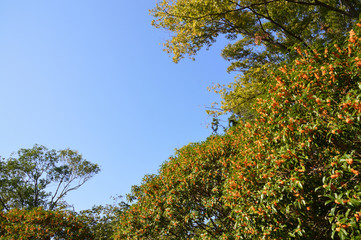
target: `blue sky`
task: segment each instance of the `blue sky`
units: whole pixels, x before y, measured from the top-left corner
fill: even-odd
[[[154,7],[156,2],[147,0],[131,1],[112,0],[14,1],[6,0],[0,2],[0,102],[1,106],[0,131],[0,155],[6,158],[20,148],[30,148],[37,143],[56,150],[68,148],[77,150],[88,160],[101,166],[102,171],[78,190],[70,193],[65,200],[74,205],[75,210],[89,209],[92,205],[111,203],[110,196],[129,194],[132,185],[138,185],[145,174],[157,173],[159,166],[173,154],[175,149],[192,142],[203,141],[212,131],[205,125],[211,121],[205,112],[205,107],[218,100],[218,96],[207,91],[207,87],[214,82],[223,83],[231,81],[233,77],[226,73],[227,62],[221,58],[220,51],[226,42],[222,39],[208,51],[201,51],[194,62],[185,58],[178,64],[173,63],[170,56],[162,51],[162,44],[171,34],[152,27],[148,10]]]

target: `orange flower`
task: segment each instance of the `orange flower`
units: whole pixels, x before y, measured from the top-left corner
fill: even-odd
[[[355,33],[353,29],[349,32],[350,35],[349,42],[354,43],[356,42],[357,38]]]
[[[334,70],[334,68],[332,64],[329,65],[329,70],[332,71]]]
[[[325,48],[324,53],[324,54],[325,59],[328,55],[328,50],[329,49]]]
[[[302,56],[301,48],[299,47],[294,47],[294,48],[298,53],[298,54]]]
[[[314,73],[315,76],[318,81],[320,78],[318,74],[316,73]]]
[[[280,71],[286,74],[287,72],[286,68],[282,67],[278,69],[280,70]]]
[[[351,168],[350,170],[354,175],[358,175],[359,173],[360,172]]]
[[[353,215],[355,216],[357,223],[359,221],[360,217],[358,214]]]
[[[360,58],[357,57],[355,58],[356,64],[358,67],[361,67],[361,62]]]
[[[346,159],[346,162],[350,165],[352,165],[353,161],[353,159]]]
[[[352,124],[353,120],[349,118],[346,118],[346,123],[351,124]]]

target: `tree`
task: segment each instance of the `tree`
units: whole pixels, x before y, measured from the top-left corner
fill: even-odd
[[[21,239],[25,240],[29,239],[40,240],[48,240],[52,239],[57,240],[90,240],[94,239],[86,225],[75,216],[69,212],[58,210],[53,211],[44,209],[40,207],[41,208],[33,208],[32,210],[16,209],[12,209],[7,212],[0,212],[0,239]]]
[[[98,165],[85,160],[82,156],[75,151],[68,149],[58,151],[50,150],[43,146],[35,145],[30,149],[21,149],[17,152],[17,156],[13,156],[5,160],[0,161],[0,187],[0,205],[3,210],[7,211],[13,208],[30,209],[40,207],[51,210],[68,206],[64,198],[69,192],[77,189],[81,186],[93,176],[100,171]]]
[[[153,25],[158,28],[164,29],[172,33],[171,38],[165,44],[165,50],[173,55],[173,60],[177,62],[186,55],[193,57],[203,47],[210,47],[220,35],[225,35],[232,43],[228,44],[222,52],[222,56],[232,63],[227,71],[238,71],[242,72],[230,86],[223,86],[218,90],[224,99],[220,111],[209,111],[213,114],[231,111],[239,115],[252,118],[254,112],[248,112],[249,106],[259,95],[264,93],[261,87],[269,77],[269,69],[275,69],[282,61],[295,59],[290,49],[296,44],[301,44],[307,48],[320,46],[333,41],[342,41],[361,12],[361,2],[356,0],[274,0],[164,0],[159,2],[151,12],[154,18]]]
[[[177,151],[176,155],[163,164],[158,175],[149,175],[144,177],[142,185],[133,187],[129,200],[136,201],[132,206],[120,216],[120,221],[115,239],[190,239],[199,237],[216,239],[224,233],[231,231],[232,225],[229,216],[231,208],[224,203],[224,183],[229,173],[224,165],[226,159],[231,158],[235,151],[229,139],[225,136],[212,136],[204,142],[190,144]]]
[[[118,218],[125,210],[129,208],[129,205],[122,201],[121,202],[112,204],[108,204],[104,206],[100,205],[94,206],[91,209],[82,211],[78,214],[79,218],[84,223],[89,227],[89,229],[93,236],[93,240],[107,240],[112,238],[114,234],[115,228],[116,223],[118,222]],[[121,197],[118,197],[113,199],[116,200]]]
[[[264,88],[268,93],[257,99],[253,106],[258,115],[251,121],[245,121],[230,129],[222,136],[213,136],[203,143],[189,145],[178,151],[177,155],[162,165],[158,175],[147,176],[141,185],[133,188],[131,199],[136,200],[125,213],[121,215],[116,237],[120,239],[303,239],[358,239],[361,233],[361,104],[361,23],[357,23],[354,29],[349,32],[347,41],[328,45],[322,48],[310,50],[299,46],[295,49],[298,56],[295,60],[270,73],[271,78]]]

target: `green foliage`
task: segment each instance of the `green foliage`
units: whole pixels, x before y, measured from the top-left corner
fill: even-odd
[[[9,240],[13,239],[24,240],[32,239],[35,240],[48,240],[52,239],[57,240],[88,240],[94,239],[86,225],[80,221],[77,217],[68,212],[58,210],[54,211],[47,210],[47,211],[42,208],[34,208],[30,210],[12,209],[7,212],[0,212],[0,239]]]
[[[165,51],[173,55],[173,59],[176,63],[185,56],[193,57],[203,47],[209,47],[222,35],[229,39],[230,43],[224,48],[222,55],[226,60],[232,62],[227,71],[241,71],[241,75],[236,77],[236,81],[228,86],[222,86],[217,90],[223,98],[221,109],[208,112],[215,115],[231,111],[246,119],[254,117],[254,112],[248,111],[249,107],[262,92],[261,87],[269,78],[269,69],[274,68],[280,63],[294,58],[294,54],[290,53],[290,48],[297,44],[301,44],[305,47],[320,46],[333,41],[342,41],[361,12],[361,2],[354,0],[297,1],[291,0],[275,0],[271,1],[255,0],[163,0],[158,2],[156,6],[151,12],[154,18],[153,25],[158,28],[164,29],[172,33],[171,37],[165,44]]]
[[[81,155],[74,151],[68,149],[59,151],[49,150],[43,146],[36,145],[30,149],[20,149],[17,153],[17,157],[11,157],[6,160],[0,161],[0,184],[1,188],[0,193],[0,205],[3,210],[9,210],[13,208],[21,208],[30,209],[38,207],[42,207],[52,210],[56,208],[69,206],[63,200],[64,196],[69,192],[77,189],[93,176],[100,171],[98,164],[93,164],[83,159]],[[52,186],[53,192],[50,192],[49,187]]]
[[[93,206],[92,209],[82,211],[79,213],[79,217],[83,223],[85,223],[89,228],[94,240],[106,240],[111,239],[114,234],[114,226],[118,220],[118,216],[121,215],[124,210],[128,209],[129,205],[123,202],[119,202],[121,203],[108,204],[104,206],[101,205],[97,206]]]
[[[213,136],[203,143],[197,144],[190,144],[177,151],[176,156],[172,157],[161,167],[159,175],[151,175],[144,178],[142,186],[134,187],[131,198],[136,200],[136,204],[131,205],[129,210],[122,215],[116,239],[124,239],[128,238],[137,239],[189,239],[203,234],[203,237],[209,237],[213,239],[225,232],[228,232],[232,226],[227,217],[230,212],[230,208],[224,205],[222,196],[224,191],[223,186],[228,174],[227,168],[223,166],[225,162],[231,155],[233,151],[228,138],[217,136]],[[221,143],[222,147],[218,147]]]
[[[253,106],[257,116],[250,121],[245,121],[230,129],[222,136],[212,136],[204,142],[183,147],[167,162],[162,165],[158,175],[146,176],[142,184],[133,188],[130,198],[135,202],[121,215],[117,228],[116,239],[332,239],[358,239],[361,234],[361,107],[361,23],[350,32],[347,43],[312,50],[297,48],[298,58],[289,64],[269,73],[270,79],[262,89],[268,93],[257,99]],[[203,1],[209,3],[215,1]]]

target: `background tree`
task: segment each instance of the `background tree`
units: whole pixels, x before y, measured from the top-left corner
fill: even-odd
[[[104,206],[100,205],[94,206],[90,209],[81,211],[78,215],[80,220],[88,226],[89,230],[92,234],[94,240],[105,240],[112,239],[115,231],[115,226],[118,221],[119,216],[126,210],[129,208],[129,205],[122,201],[111,204],[108,204]],[[117,200],[122,197],[118,197],[113,200]]]
[[[296,44],[302,44],[305,48],[320,46],[333,41],[342,41],[353,24],[359,17],[361,4],[358,0],[306,0],[302,1],[288,0],[206,0],[164,0],[159,2],[151,12],[154,18],[153,25],[158,28],[164,29],[172,33],[171,38],[165,44],[165,50],[173,55],[173,60],[177,62],[186,55],[192,57],[203,47],[210,47],[220,35],[224,35],[232,42],[223,49],[222,56],[232,63],[227,71],[240,71],[241,73],[234,82],[217,90],[224,99],[220,111],[208,111],[213,114],[231,111],[242,117],[249,118],[253,117],[254,112],[250,111],[250,103],[255,101],[256,97],[263,93],[260,86],[270,77],[268,69],[275,69],[280,62],[294,58],[294,54],[290,54],[290,48]]]
[[[77,189],[93,176],[100,171],[98,165],[85,160],[82,156],[75,151],[69,149],[57,151],[53,150],[49,150],[43,146],[35,145],[30,149],[21,149],[17,152],[17,156],[13,156],[0,162],[0,205],[3,210],[7,211],[13,208],[30,209],[37,207],[41,207],[52,210],[69,206],[64,200],[65,195],[70,192]]]

